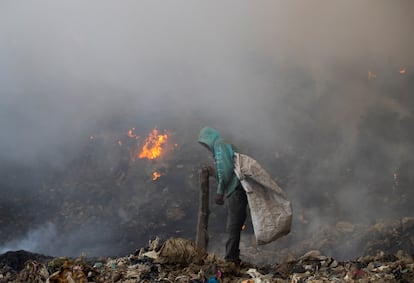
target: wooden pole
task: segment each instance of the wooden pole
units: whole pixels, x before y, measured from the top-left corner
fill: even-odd
[[[200,248],[206,250],[208,241],[208,229],[209,207],[209,170],[206,168],[204,168],[199,171],[199,181],[200,187],[199,202],[198,219],[196,237],[196,245]]]

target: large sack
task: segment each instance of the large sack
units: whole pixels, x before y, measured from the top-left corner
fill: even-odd
[[[234,164],[235,168],[234,170],[247,194],[251,217],[257,244],[261,245],[269,243],[289,233],[291,229],[292,217],[291,203],[287,200],[285,192],[281,189],[266,170],[262,168],[258,162],[249,156],[235,152]]]

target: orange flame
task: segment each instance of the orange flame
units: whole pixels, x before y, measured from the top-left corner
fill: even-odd
[[[406,74],[406,68],[401,68],[399,71],[400,74],[402,75]]]
[[[158,179],[160,176],[161,178],[161,174],[158,172],[156,171],[152,173],[152,180],[154,181]]]
[[[145,142],[144,146],[143,146],[142,150],[138,156],[140,158],[154,159],[160,156],[162,152],[162,146],[166,143],[168,136],[167,134],[158,134],[158,130],[155,128],[149,135]]]

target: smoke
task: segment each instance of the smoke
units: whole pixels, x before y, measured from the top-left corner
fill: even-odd
[[[369,1],[362,3],[299,3],[265,2],[260,4],[247,2],[207,4],[184,2],[180,5],[173,3],[156,4],[145,1],[141,3],[130,1],[117,6],[109,2],[83,3],[79,1],[64,4],[45,1],[41,7],[35,3],[16,4],[8,2],[2,4],[2,104],[3,152],[33,156],[32,152],[59,151],[59,146],[66,141],[71,145],[73,134],[79,139],[85,131],[85,120],[92,124],[110,115],[136,113],[151,115],[183,111],[190,116],[196,113],[217,118],[217,123],[229,128],[253,130],[252,137],[264,132],[278,133],[269,135],[270,141],[276,136],[282,136],[291,125],[285,121],[300,116],[319,98],[329,95],[338,97],[323,109],[338,127],[348,125],[349,119],[366,110],[367,104],[361,101],[366,92],[363,82],[368,71],[377,72],[377,81],[384,76],[380,71],[397,72],[399,68],[413,63],[410,9],[412,5],[408,0],[390,4],[385,1]],[[20,144],[30,137],[31,148]],[[255,131],[258,120],[262,125]],[[247,115],[252,110],[256,115]]]
[[[56,236],[56,230],[55,225],[51,223],[48,223],[43,226],[37,228],[29,232],[24,238],[20,239],[16,239],[6,243],[1,247],[0,252],[1,254],[11,250],[25,250],[35,252],[44,252],[47,248],[50,243]]]
[[[30,231],[24,237],[12,240],[3,244],[0,249],[0,255],[8,251],[24,250],[36,253],[42,253],[48,255],[58,255],[76,257],[81,255],[94,256],[98,255],[107,256],[119,253],[121,247],[117,247],[114,243],[114,239],[110,239],[111,232],[109,228],[102,225],[92,225],[86,221],[84,227],[63,233],[59,232],[55,224],[51,223],[47,223]]]
[[[413,123],[412,74],[414,67],[414,39],[412,35],[414,2],[408,0],[390,1],[310,1],[272,1],[180,2],[126,1],[115,3],[110,1],[28,2],[1,1],[0,10],[0,160],[26,167],[44,166],[42,173],[45,179],[52,170],[63,171],[93,134],[116,140],[113,130],[124,131],[137,125],[146,130],[155,126],[173,128],[182,144],[195,143],[199,128],[208,125],[218,128],[224,136],[261,161],[285,188],[294,204],[311,210],[312,218],[325,217],[325,206],[337,206],[337,213],[354,220],[362,214],[371,216],[381,198],[373,195],[393,185],[393,172],[409,172],[413,137],[408,133]],[[21,187],[18,182],[3,178],[2,193]],[[368,201],[363,213],[354,198],[360,194]],[[399,69],[405,67],[408,74],[400,75]],[[41,181],[32,186],[34,191],[41,187]],[[375,73],[375,78],[368,78],[368,72]]]

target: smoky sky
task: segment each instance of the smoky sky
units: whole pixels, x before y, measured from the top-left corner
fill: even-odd
[[[306,188],[315,183],[342,189],[336,196],[343,206],[352,205],[350,195],[366,187],[357,182],[376,174],[365,165],[373,161],[384,165],[384,171],[390,172],[401,165],[402,156],[407,159],[412,149],[405,125],[411,125],[413,100],[408,97],[413,91],[414,39],[412,35],[414,4],[411,0],[319,1],[15,1],[0,1],[0,160],[33,165],[41,160],[59,167],[92,135],[100,132],[112,122],[121,132],[142,123],[151,128],[155,126],[172,127],[181,140],[196,141],[199,129],[207,124],[217,128],[227,137],[242,144],[259,158],[273,156],[280,159],[264,164],[271,167],[293,151],[297,158],[288,166],[290,172],[279,171],[274,172],[284,183],[291,173],[297,178],[296,189]],[[399,132],[391,122],[393,138],[389,138],[378,121],[398,120]],[[339,175],[352,171],[354,180],[337,185]],[[354,163],[363,152],[368,157],[361,162]],[[382,154],[371,153],[373,147]],[[407,74],[398,73],[405,67]]]
[[[291,119],[298,115],[317,97],[330,91],[328,86],[343,81],[354,81],[340,85],[347,88],[332,104],[322,109],[332,122],[342,126],[366,107],[375,98],[361,98],[359,93],[365,92],[355,80],[365,79],[368,71],[384,70],[397,72],[400,67],[412,65],[414,40],[411,34],[413,4],[409,1],[354,1],[340,2],[263,1],[259,3],[246,1],[206,2],[197,3],[189,1],[155,3],[151,1],[126,1],[119,3],[108,1],[49,1],[17,3],[3,0],[0,11],[1,109],[1,152],[3,156],[31,159],[48,152],[59,153],[60,147],[81,137],[104,117],[132,112],[153,115],[181,112],[190,116],[194,113],[217,119],[216,123],[237,132],[251,133],[250,140],[261,133],[266,143],[278,138],[282,143],[290,140],[285,134]]]

